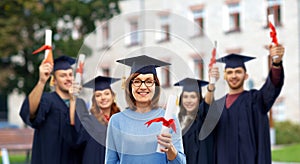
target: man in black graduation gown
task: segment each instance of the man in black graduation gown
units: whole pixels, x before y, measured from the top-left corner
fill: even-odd
[[[268,113],[279,94],[283,86],[284,74],[282,63],[282,59],[284,52],[284,48],[280,45],[276,46],[270,46],[270,57],[277,56],[277,58],[273,58],[273,63],[266,81],[260,90],[255,90],[245,91],[243,85],[248,76],[244,62],[254,59],[250,57],[234,54],[232,54],[216,60],[226,64],[224,73],[224,77],[229,87],[229,93],[215,103],[226,102],[221,105],[223,108],[220,119],[214,131],[215,146],[214,155],[215,163],[220,164],[271,164],[270,136],[269,132],[270,130],[268,117]]]
[[[63,131],[69,116],[69,88],[71,87],[73,79],[73,74],[71,65],[75,63],[75,59],[66,56],[62,56],[54,60],[54,67],[52,64],[43,62],[39,68],[39,78],[38,82],[29,95],[23,102],[20,112],[21,117],[25,123],[35,129],[32,150],[32,155],[31,164],[64,164],[77,163],[80,159],[79,151],[71,148],[69,144],[65,141]],[[47,81],[51,75],[53,69],[53,79],[55,90],[56,91],[47,93],[43,92],[45,86]]]

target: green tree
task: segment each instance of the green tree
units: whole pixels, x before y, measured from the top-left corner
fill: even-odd
[[[44,33],[45,29],[51,29],[53,32],[52,37],[53,53],[55,57],[65,54],[76,57],[78,52],[82,45],[84,36],[95,30],[94,24],[95,20],[106,20],[119,13],[118,0],[32,0],[0,0],[0,37],[1,41],[0,48],[0,55],[1,61],[0,69],[1,73],[0,78],[0,94],[8,94],[15,90],[21,93],[29,94],[38,79],[38,67],[42,61],[43,55],[32,55],[32,52],[44,44]],[[86,54],[90,53],[89,48],[85,46]],[[73,32],[76,31],[76,36]]]

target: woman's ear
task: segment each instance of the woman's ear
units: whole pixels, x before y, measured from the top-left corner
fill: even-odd
[[[112,91],[111,93],[113,101],[114,102],[116,102],[116,93],[115,95]]]
[[[97,107],[96,98],[95,100],[95,95],[93,95],[92,100],[92,105],[93,107]]]

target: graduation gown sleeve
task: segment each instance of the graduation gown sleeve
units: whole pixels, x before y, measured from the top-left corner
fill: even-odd
[[[50,99],[51,99],[51,94],[47,93],[43,93],[41,99],[40,103],[36,112],[36,116],[34,119],[30,119],[30,114],[29,101],[28,97],[26,97],[21,107],[20,113],[19,113],[24,123],[32,127],[33,128],[39,128],[39,127],[45,120],[45,118],[51,107],[51,101],[46,101]]]
[[[22,106],[20,111],[20,115],[24,122],[35,129],[34,133],[34,137],[32,149],[32,154],[31,163],[34,164],[54,164],[52,163],[61,164],[68,163],[72,164],[77,162],[78,153],[73,149],[70,146],[65,140],[63,136],[64,131],[63,131],[68,114],[69,109],[66,105],[64,101],[60,98],[56,92],[49,93],[43,93],[41,100],[36,113],[36,117],[33,119],[29,119],[29,105],[28,98],[26,98]]]

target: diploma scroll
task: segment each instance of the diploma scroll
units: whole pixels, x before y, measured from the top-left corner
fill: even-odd
[[[76,69],[75,78],[75,84],[77,84],[81,85],[83,72],[83,68],[85,59],[85,55],[84,54],[80,54],[78,58]],[[74,93],[75,96],[78,96],[79,93]]]
[[[269,24],[270,32],[270,36],[272,39],[272,43],[277,46],[278,44],[277,36],[275,35],[277,35],[275,27],[274,18],[273,14],[269,14],[271,15],[268,15]],[[274,59],[278,58],[278,56],[273,56],[273,60]]]
[[[173,95],[170,95],[168,98],[166,109],[164,117],[167,121],[168,120],[172,119],[174,114],[175,114],[177,108],[176,105],[177,96]],[[162,126],[161,133],[161,134],[164,133],[169,133],[170,128],[165,126]],[[161,148],[165,148],[162,145],[158,144],[156,152],[161,152],[160,149]],[[175,125],[175,122],[174,123]]]
[[[51,48],[52,44],[52,30],[47,29],[46,31],[45,29],[45,45],[50,46]],[[49,53],[49,51],[52,51],[48,49],[46,49],[45,52],[44,59],[47,59],[47,57]]]

